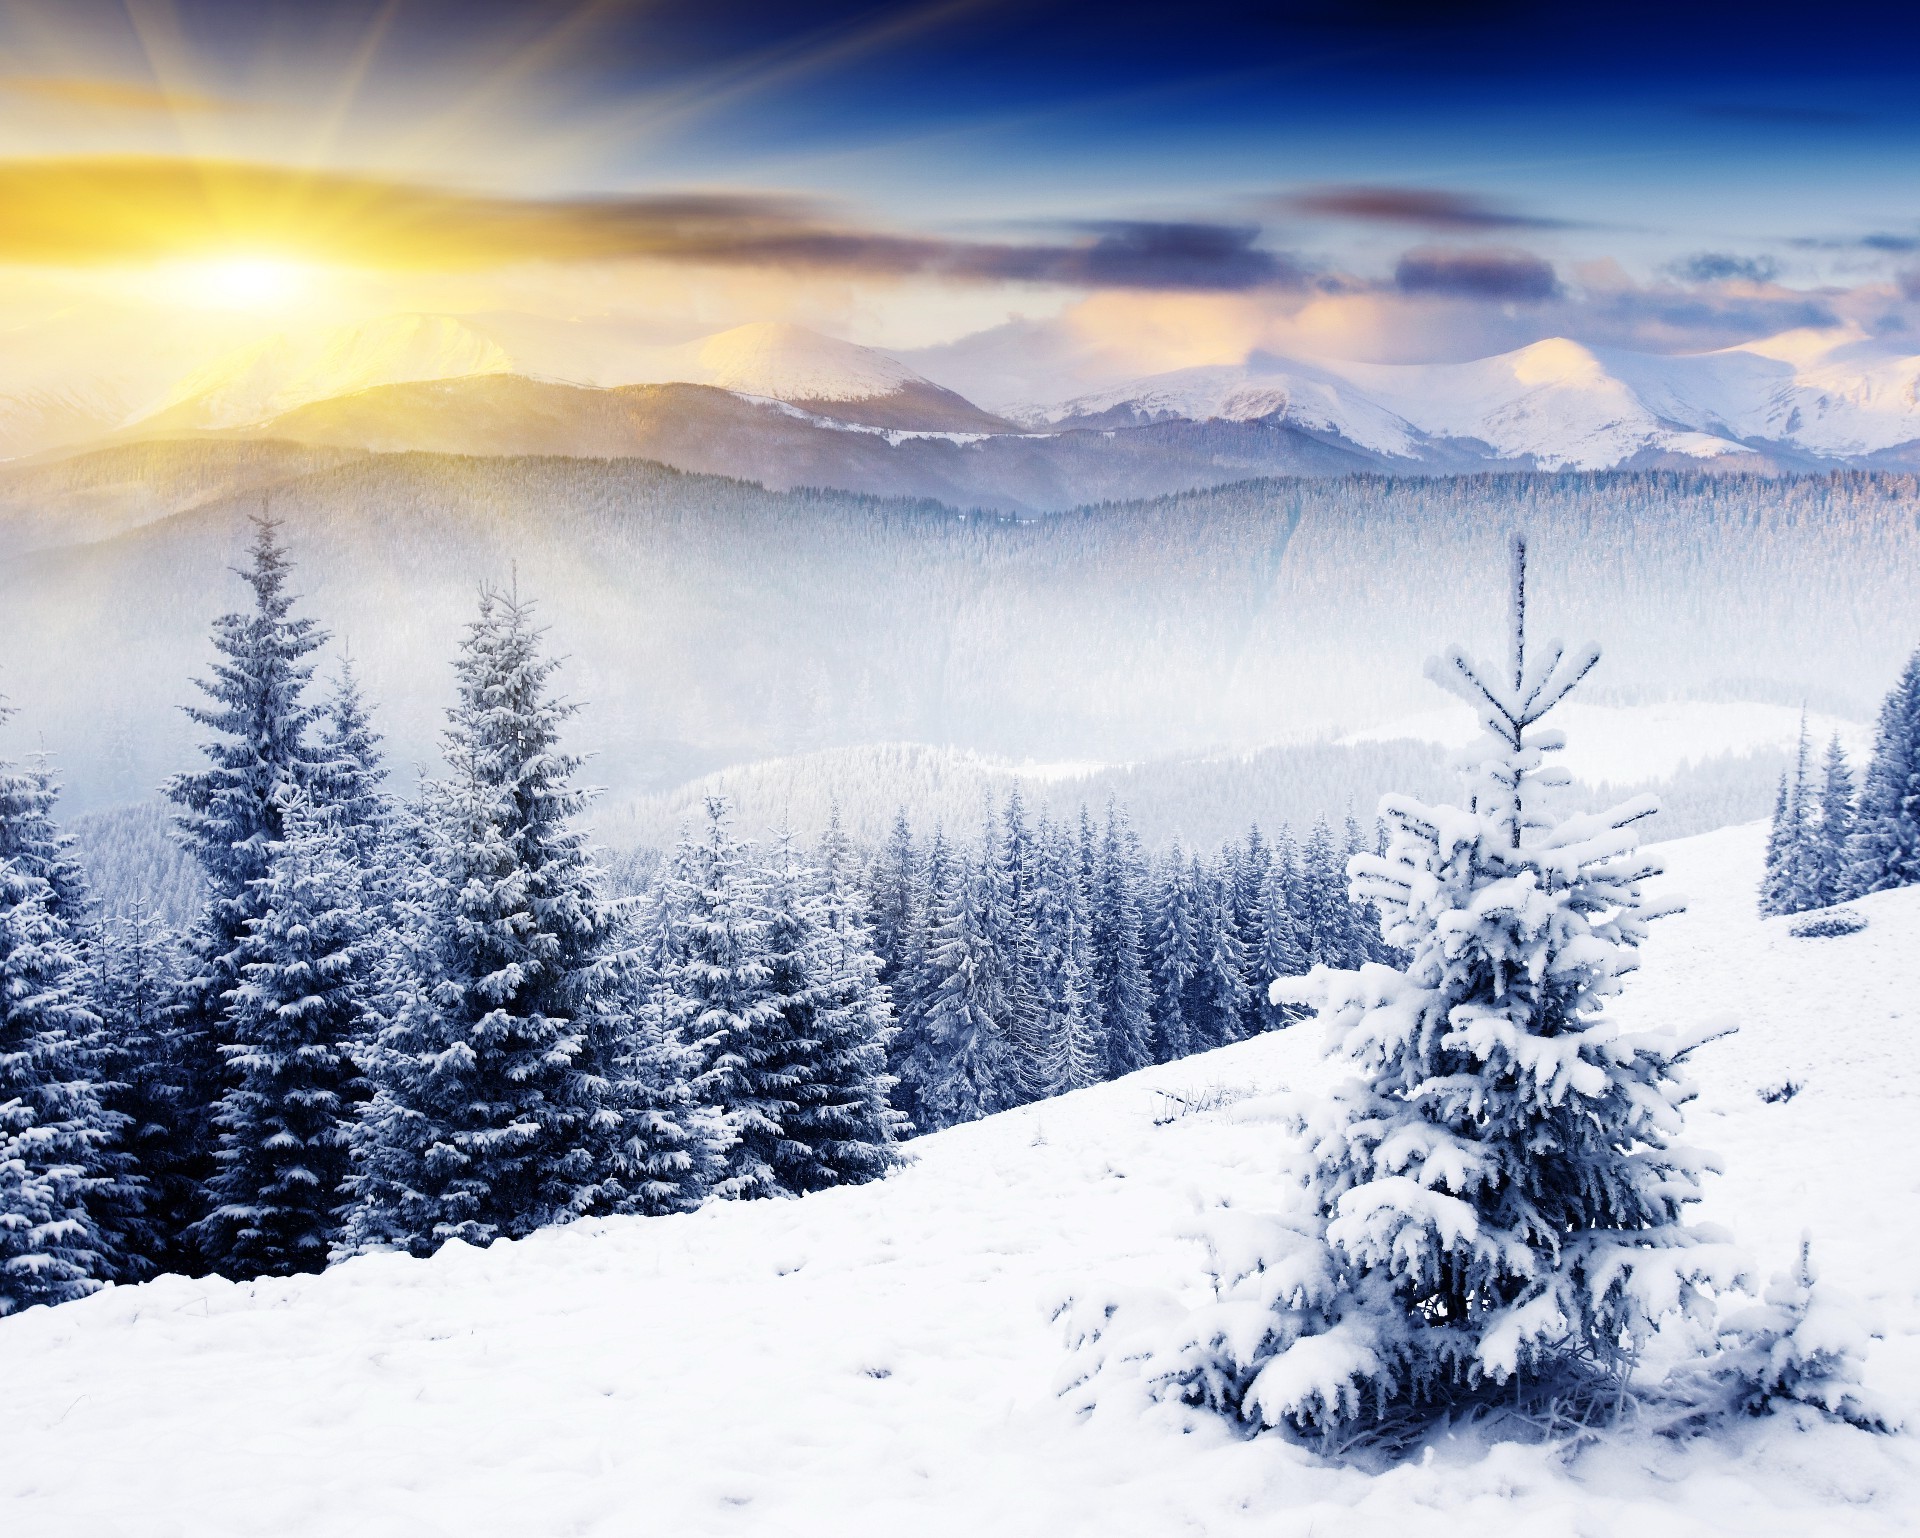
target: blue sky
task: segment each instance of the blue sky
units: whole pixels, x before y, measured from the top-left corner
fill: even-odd
[[[654,302],[684,302],[691,270],[722,272],[702,313],[767,309],[784,274],[802,318],[837,309],[877,339],[932,340],[997,316],[1047,314],[1099,292],[1269,294],[1273,316],[1345,299],[1376,312],[1364,351],[1401,323],[1420,332],[1410,351],[1444,356],[1561,329],[1634,346],[1716,345],[1801,323],[1856,325],[1887,338],[1920,320],[1920,7],[1775,13],[1749,6],[1342,3],[947,3],[887,7],[690,0],[568,5],[406,0],[378,3],[16,3],[0,11],[0,124],[16,170],[79,158],[261,164],[489,198],[488,229],[565,208],[569,231],[549,248],[475,246],[474,264],[544,261],[577,307],[582,270],[629,257],[685,269]],[[658,239],[659,198],[732,197],[737,239],[711,204],[696,235]],[[380,266],[392,253],[362,239],[328,259]],[[56,261],[136,260],[141,250],[76,251],[68,239]],[[644,239],[610,250],[603,202]],[[46,262],[46,248],[0,246],[0,261]],[[583,257],[576,226],[589,215],[597,233]]]

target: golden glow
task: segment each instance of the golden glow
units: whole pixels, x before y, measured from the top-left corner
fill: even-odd
[[[84,76],[12,76],[0,76],[0,91],[88,110],[157,113],[220,113],[250,110],[246,104],[190,90],[167,90],[136,82]]]
[[[160,286],[176,295],[179,301],[194,307],[259,312],[286,310],[311,297],[318,284],[319,272],[311,264],[275,257],[237,255],[230,257],[182,263],[163,271]]]

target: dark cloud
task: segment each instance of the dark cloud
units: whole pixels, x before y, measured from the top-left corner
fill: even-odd
[[[1902,294],[1907,300],[1920,301],[1920,269],[1910,269],[1900,274],[1898,280]]]
[[[1870,234],[1860,238],[1857,244],[1863,248],[1880,252],[1899,254],[1920,251],[1920,237],[1882,232]]]
[[[1708,283],[1736,279],[1759,283],[1769,281],[1778,274],[1778,263],[1769,256],[1744,257],[1722,252],[1699,252],[1670,264],[1669,269],[1677,276],[1695,283]]]
[[[804,199],[738,194],[672,194],[557,200],[490,197],[369,177],[242,163],[130,157],[0,161],[0,262],[84,264],[243,251],[402,269],[476,268],[531,261],[570,262],[644,258],[666,261],[1105,287],[1231,291],[1301,283],[1303,274],[1288,257],[1257,247],[1258,228],[1197,223],[1124,222],[1086,226],[1077,241],[991,242],[907,235],[862,227]]]
[[[1563,221],[1526,216],[1511,212],[1469,193],[1436,189],[1362,185],[1336,185],[1316,188],[1280,199],[1276,206],[1289,211],[1312,216],[1438,229],[1475,230],[1566,227]]]
[[[1506,248],[1421,248],[1403,254],[1396,268],[1394,283],[1403,293],[1442,295],[1494,301],[1540,302],[1554,297],[1561,291],[1553,268],[1549,262],[1528,252]]]

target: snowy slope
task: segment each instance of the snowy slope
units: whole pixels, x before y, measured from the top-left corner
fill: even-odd
[[[1304,1027],[920,1141],[914,1166],[880,1184],[781,1203],[712,1206],[690,1217],[593,1223],[481,1252],[456,1246],[431,1261],[367,1257],[319,1277],[241,1284],[171,1279],[0,1322],[0,1527],[91,1538],[94,1534],[512,1534],[967,1535],[1481,1535],[1524,1531],[1531,1538],[1872,1534],[1904,1531],[1920,1497],[1912,1442],[1778,1420],[1688,1450],[1621,1437],[1571,1463],[1519,1445],[1447,1456],[1379,1477],[1319,1466],[1270,1437],[1243,1442],[1211,1422],[1101,1409],[1084,1422],[1057,1392],[1065,1360],[1055,1305],[1129,1286],[1196,1286],[1200,1253],[1180,1238],[1198,1204],[1257,1199],[1281,1176],[1282,1142],[1257,1099],[1167,1120],[1180,1096],[1306,1087],[1322,1080],[1318,1031]],[[1869,1384],[1920,1424],[1920,1190],[1912,1175],[1912,1127],[1920,1105],[1920,889],[1866,899],[1867,932],[1836,940],[1797,940],[1751,911],[1761,833],[1746,827],[1668,846],[1673,885],[1694,895],[1689,913],[1662,923],[1619,1011],[1630,1024],[1739,1018],[1742,1033],[1700,1053],[1693,1136],[1725,1159],[1708,1206],[1771,1269],[1809,1227],[1826,1283],[1860,1294],[1886,1336],[1868,1362]],[[1791,1076],[1806,1088],[1780,1105],[1756,1093]]]

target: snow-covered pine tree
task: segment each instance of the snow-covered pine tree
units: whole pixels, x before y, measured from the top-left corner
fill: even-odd
[[[1265,937],[1263,895],[1273,860],[1273,852],[1257,823],[1251,826],[1234,866],[1234,882],[1231,894],[1234,929],[1243,956],[1250,959],[1261,952]],[[1257,1034],[1266,1028],[1266,1008],[1263,988],[1249,985],[1245,991],[1246,1000],[1237,1036],[1244,1037]]]
[[[1811,773],[1809,733],[1803,711],[1793,771],[1783,778],[1768,841],[1762,884],[1760,908],[1763,914],[1775,915],[1797,913],[1818,905],[1820,831],[1817,822],[1817,799]]]
[[[887,1048],[894,1030],[890,992],[880,980],[881,960],[874,948],[852,842],[843,831],[835,806],[818,851],[818,862],[812,886],[803,896],[815,911],[813,1036],[816,1044],[811,1072],[797,1096],[797,1110],[787,1125],[788,1138],[809,1147],[811,1172],[795,1190],[862,1182],[879,1176],[899,1161],[895,1145],[911,1128],[889,1102],[893,1082],[886,1068]]]
[[[663,867],[648,888],[627,910],[614,964],[623,1008],[614,1018],[619,1026],[599,1129],[607,1147],[602,1206],[609,1213],[652,1215],[691,1210],[706,1198],[720,1177],[729,1134],[717,1109],[701,1103],[693,1085],[701,1070],[701,1055],[678,1034],[672,981],[683,951],[667,873]]]
[[[1360,964],[1362,948],[1357,942],[1344,872],[1344,861],[1325,819],[1317,819],[1302,850],[1297,888],[1298,906],[1296,917],[1311,964],[1340,969]]]
[[[345,846],[349,858],[377,880],[386,865],[384,847],[394,816],[393,802],[384,789],[386,771],[380,747],[380,734],[375,730],[351,659],[343,659],[318,723],[312,800],[325,809],[327,820]]]
[[[1537,725],[1593,667],[1598,653],[1528,648],[1524,544],[1515,542],[1507,666],[1480,665],[1456,649],[1429,666],[1430,677],[1474,706],[1488,732],[1468,808],[1432,807],[1394,796],[1381,805],[1394,833],[1389,855],[1353,861],[1355,894],[1379,905],[1393,941],[1411,954],[1405,972],[1370,964],[1356,974],[1320,969],[1285,992],[1318,1006],[1353,1077],[1330,1098],[1302,1108],[1298,1125],[1311,1150],[1310,1213],[1275,1223],[1259,1255],[1216,1259],[1224,1292],[1156,1369],[1189,1400],[1315,1439],[1391,1433],[1406,1445],[1409,1427],[1464,1404],[1537,1394],[1614,1403],[1634,1352],[1662,1316],[1694,1305],[1700,1283],[1730,1284],[1739,1260],[1683,1223],[1704,1163],[1676,1143],[1688,1090],[1678,1064],[1692,1045],[1673,1037],[1624,1037],[1601,1012],[1631,969],[1652,907],[1641,887],[1658,866],[1636,851],[1636,825],[1654,809],[1649,799],[1556,824],[1538,792],[1566,778],[1542,762],[1564,739]]]
[[[619,1007],[608,965],[613,919],[577,820],[589,796],[572,784],[581,760],[559,748],[560,727],[576,708],[551,696],[556,661],[545,656],[530,606],[515,595],[486,588],[456,660],[457,698],[442,745],[452,776],[425,786],[422,831],[428,856],[406,904],[421,932],[410,944],[412,963],[362,1064],[375,1088],[354,1129],[346,1249],[395,1247],[426,1255],[453,1238],[481,1245],[601,1209],[606,1202],[605,1115],[611,1064],[601,1056],[615,1036],[607,1017]]]
[[[926,1022],[942,977],[935,962],[935,934],[956,898],[960,866],[938,822],[915,871],[911,921],[903,947],[901,969],[891,988],[897,1029],[889,1044],[888,1072],[896,1080],[891,1103],[915,1130],[928,1130],[931,1124],[920,1104],[921,1087],[933,1077],[933,1054]]]
[[[934,983],[925,1018],[926,1066],[917,1087],[921,1131],[931,1131],[1008,1109],[1022,1098],[1022,1071],[1006,1026],[1010,1008],[1006,958],[999,950],[995,931],[1004,931],[1004,908],[994,829],[990,821],[983,833],[978,857],[964,861],[931,939],[929,966]]]
[[[1847,889],[1849,897],[1920,882],[1920,652],[1915,653],[1882,704],[1871,760],[1861,786],[1855,828],[1849,849]]]
[[[294,795],[314,788],[319,772],[309,734],[319,712],[303,699],[313,668],[311,657],[328,639],[313,619],[295,616],[289,563],[275,520],[256,518],[248,566],[237,573],[252,591],[252,609],[225,614],[214,622],[212,638],[217,655],[210,677],[195,682],[209,703],[186,708],[190,719],[213,734],[200,746],[208,767],[172,776],[163,789],[179,809],[175,826],[206,877],[206,905],[190,937],[192,964],[182,986],[173,1052],[177,1091],[165,1165],[153,1171],[158,1196],[169,1204],[154,1215],[168,1241],[162,1269],[194,1271],[205,1265],[188,1231],[205,1212],[205,1185],[214,1172],[214,1112],[227,1083],[219,1051],[227,996],[240,984],[239,955],[271,847],[283,834],[283,809]]]
[[[1037,833],[1027,822],[1022,792],[1017,781],[1009,792],[1002,816],[1001,836],[995,848],[994,885],[989,889],[988,930],[1001,965],[1006,999],[1003,1027],[1013,1051],[1018,1080],[1014,1088],[1017,1102],[1042,1095],[1047,1076],[1048,1034],[1046,987],[1041,953],[1044,893],[1041,883],[1040,851],[1051,830],[1043,814]]]
[[[103,923],[93,941],[92,1007],[100,1019],[107,1052],[102,1098],[107,1110],[124,1118],[117,1142],[142,1180],[142,1213],[128,1218],[119,1245],[124,1268],[116,1280],[136,1280],[151,1273],[168,1240],[147,1213],[185,1210],[191,1203],[188,1193],[152,1189],[160,1175],[171,1168],[166,1142],[178,1120],[179,1075],[175,1071],[179,1024],[175,1003],[184,962],[179,939],[136,898],[120,918]]]
[[[1093,967],[1087,893],[1081,884],[1079,844],[1064,826],[1043,821],[1037,834],[1029,914],[1032,927],[1034,966],[1033,988],[1039,1044],[1038,1074],[1029,1087],[1035,1096],[1046,1096],[1084,1087],[1100,1080],[1104,1057],[1098,999],[1092,985]]]
[[[1823,765],[1817,833],[1810,865],[1810,893],[1815,907],[1826,907],[1844,900],[1848,892],[1848,859],[1855,822],[1855,794],[1851,768],[1837,732],[1829,742]]]
[[[1152,982],[1146,963],[1143,900],[1145,873],[1138,840],[1115,802],[1110,797],[1097,853],[1090,916],[1095,995],[1099,1003],[1105,1050],[1104,1077],[1113,1078],[1149,1065],[1153,1060]]]
[[[92,1045],[101,1023],[84,1002],[84,972],[68,926],[55,915],[53,893],[45,878],[27,873],[10,859],[0,859],[0,1317],[37,1304],[54,1304],[87,1295],[121,1269],[90,1207],[116,1182],[106,1163],[121,1121],[101,1104]]]
[[[1155,1062],[1166,1063],[1185,1057],[1194,1049],[1190,1024],[1185,1015],[1185,1003],[1192,980],[1200,965],[1196,899],[1187,860],[1176,840],[1169,853],[1156,892],[1152,964],[1155,989],[1153,1048]]]
[[[750,1199],[781,1194],[780,1168],[785,1122],[794,1109],[792,1091],[800,1073],[792,1031],[772,993],[768,919],[745,844],[731,830],[731,805],[723,795],[706,797],[699,833],[683,839],[670,865],[668,881],[678,934],[676,963],[671,981],[674,1028],[700,1055],[699,1096],[723,1115],[729,1142],[716,1194]]]
[[[1309,970],[1309,959],[1292,912],[1291,840],[1283,831],[1281,850],[1270,863],[1259,903],[1259,947],[1249,959],[1248,972],[1260,1009],[1261,1030],[1274,1030],[1292,1024],[1297,1015],[1292,1007],[1273,999],[1264,983],[1302,976]]]
[[[1193,1051],[1206,1050],[1240,1039],[1251,995],[1246,976],[1246,954],[1237,932],[1232,909],[1232,869],[1208,870],[1196,855],[1191,866],[1191,889],[1195,897],[1196,965],[1182,1005]]]
[[[881,980],[891,986],[897,982],[906,963],[906,952],[916,915],[915,905],[919,859],[906,809],[899,807],[887,841],[873,865],[870,906],[874,946],[882,961]]]
[[[368,879],[357,834],[336,808],[299,793],[283,807],[283,836],[274,842],[239,952],[240,981],[229,997],[222,1050],[230,1083],[215,1119],[219,1130],[218,1169],[208,1186],[214,1208],[198,1226],[199,1243],[216,1271],[235,1278],[320,1271],[339,1243],[351,1128],[367,1090],[354,1058],[369,1024],[378,914],[367,902]]]

